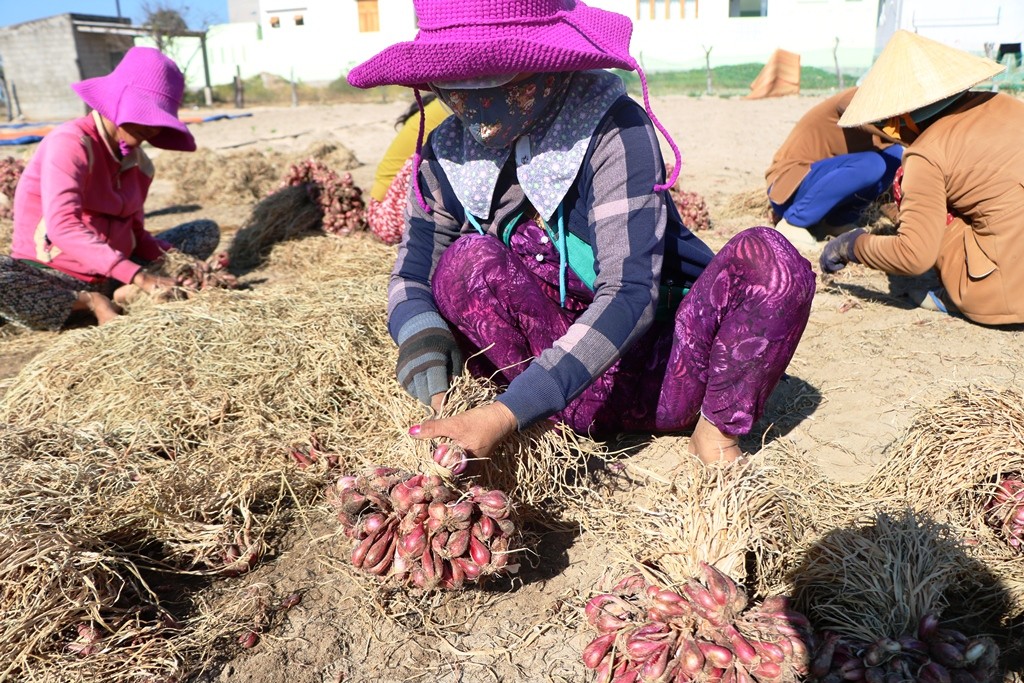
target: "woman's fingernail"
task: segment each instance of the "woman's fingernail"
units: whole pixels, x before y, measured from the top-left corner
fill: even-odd
[[[412,436],[418,436],[421,430],[421,425],[417,424],[410,427],[408,433]]]

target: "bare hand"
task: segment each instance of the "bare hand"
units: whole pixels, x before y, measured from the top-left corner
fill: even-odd
[[[410,430],[411,435],[419,439],[445,438],[463,448],[472,458],[488,458],[499,443],[517,429],[517,422],[510,410],[498,401],[490,404],[474,408],[447,418],[427,420],[419,425],[414,425]]]
[[[180,276],[177,280],[177,285],[191,291],[196,291],[201,287],[202,283],[211,272],[211,266],[204,261],[194,258],[190,271],[192,276]]]
[[[133,278],[131,284],[137,286],[145,292],[152,295],[159,293],[162,290],[168,290],[174,288],[178,284],[174,279],[169,277],[156,275],[140,270]]]

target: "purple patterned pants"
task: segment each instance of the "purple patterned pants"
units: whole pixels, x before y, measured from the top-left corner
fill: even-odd
[[[554,417],[581,433],[606,435],[621,431],[672,432],[693,426],[700,414],[729,435],[747,434],[764,410],[765,403],[784,373],[806,325],[816,282],[809,264],[774,229],[750,228],[733,237],[716,255],[679,306],[674,321],[657,321],[621,358]],[[525,362],[554,345],[592,300],[588,289],[571,276],[567,306],[560,307],[557,285],[557,254],[541,230],[525,225],[517,230],[508,248],[492,236],[470,235],[458,239],[443,255],[433,278],[433,292],[440,310],[470,354],[485,349],[468,363],[470,373],[510,381],[526,368]]]

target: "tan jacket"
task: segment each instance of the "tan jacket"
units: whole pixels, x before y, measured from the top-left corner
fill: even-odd
[[[917,276],[935,267],[950,298],[968,318],[983,324],[1024,323],[1024,103],[1006,94],[969,93],[964,103],[932,122],[907,148],[904,155],[903,196],[898,233],[892,236],[863,235],[855,243],[855,254],[862,263],[892,273]],[[947,211],[957,218],[946,226]]]
[[[839,128],[838,122],[856,91],[857,87],[851,87],[817,104],[805,113],[776,152],[772,162],[765,174],[770,200],[776,204],[783,204],[792,196],[808,173],[813,163],[824,159],[846,154],[885,149],[893,143],[878,136],[880,131],[872,127],[850,128]]]

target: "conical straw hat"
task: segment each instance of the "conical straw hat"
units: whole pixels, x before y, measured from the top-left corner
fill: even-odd
[[[880,121],[915,110],[971,88],[1002,71],[1005,67],[991,60],[973,55],[904,30],[895,32],[868,73],[839,121],[841,127],[852,127]]]

